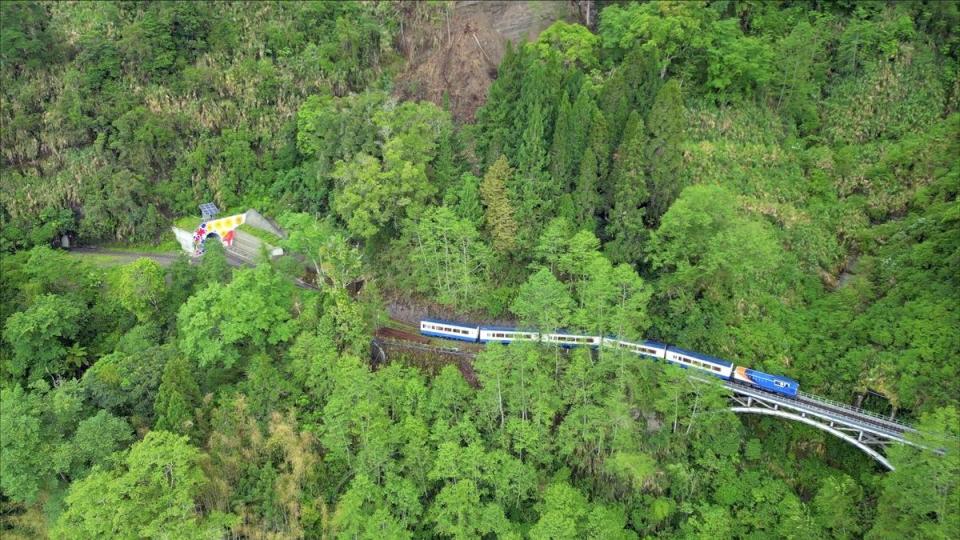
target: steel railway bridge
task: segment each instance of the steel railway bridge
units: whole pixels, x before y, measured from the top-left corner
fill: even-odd
[[[796,398],[790,398],[726,380],[723,385],[730,393],[730,410],[739,414],[755,414],[776,417],[805,424],[830,434],[857,448],[889,470],[895,469],[885,456],[885,448],[894,444],[918,445],[907,438],[907,434],[918,432],[913,427],[865,410],[817,396],[800,392]],[[395,339],[374,341],[374,350],[380,362],[386,361],[390,351],[402,351],[406,350],[427,351],[454,358],[474,358],[476,353],[455,348],[429,345],[422,342],[410,343]],[[693,379],[701,381],[707,380],[692,374]],[[943,450],[933,450],[939,453]]]
[[[800,392],[796,398],[789,398],[732,382],[725,382],[724,386],[731,391],[731,411],[741,414],[757,414],[777,417],[803,423],[831,434],[859,449],[889,470],[895,470],[884,454],[886,446],[897,443],[918,446],[906,437],[906,433],[916,433],[915,429],[908,425],[885,418],[880,415],[821,397]]]

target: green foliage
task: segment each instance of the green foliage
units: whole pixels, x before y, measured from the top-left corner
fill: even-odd
[[[437,156],[437,139],[450,123],[449,116],[430,103],[405,103],[398,106],[388,103],[373,114],[371,128],[382,136],[375,148],[383,153],[377,157],[361,151],[337,162],[331,174],[336,187],[332,197],[331,207],[344,222],[348,231],[359,238],[371,239],[386,227],[394,233],[404,218],[418,215],[436,192],[432,183],[434,170],[428,166]]]
[[[710,33],[714,38],[712,46],[707,49],[708,59],[708,74],[707,87],[721,95],[725,95],[729,92],[749,98],[755,93],[764,89],[773,76],[773,50],[769,44],[760,39],[743,35],[738,22],[734,19],[725,19],[714,23]]]
[[[126,421],[102,410],[95,415],[82,419],[86,414],[81,387],[74,380],[52,390],[45,382],[39,381],[25,391],[18,385],[0,388],[0,406],[3,412],[0,427],[3,461],[3,489],[13,500],[30,503],[36,501],[42,490],[57,492],[59,481],[82,477],[93,466],[108,463],[112,453],[124,447],[132,438],[131,430]]]
[[[101,410],[97,414],[82,421],[77,426],[76,431],[69,445],[64,452],[72,463],[68,474],[73,478],[81,478],[94,466],[108,464],[114,452],[121,450],[133,440],[133,433],[126,421],[111,414],[106,411]]]
[[[556,56],[568,66],[574,65],[587,71],[598,66],[599,60],[598,52],[599,38],[582,25],[557,21],[539,34],[537,41],[537,50],[541,57],[547,57]]]
[[[611,260],[617,262],[635,263],[642,257],[645,238],[647,233],[644,226],[645,207],[648,197],[646,171],[644,154],[647,142],[644,125],[637,112],[633,111],[626,125],[626,131],[620,146],[616,151],[611,175],[612,188],[612,207],[608,217],[607,237],[610,239],[605,248]]]
[[[148,536],[175,536],[179,538],[206,538],[219,533],[230,521],[227,516],[215,513],[209,516],[201,515],[196,510],[196,500],[207,481],[199,465],[200,452],[188,444],[187,439],[162,431],[153,431],[124,454],[121,463],[111,470],[95,469],[90,475],[74,484],[66,497],[67,509],[58,520],[56,534],[84,538]]]
[[[399,240],[397,248],[401,254],[397,257],[410,265],[409,269],[402,267],[398,268],[398,275],[409,275],[409,283],[417,290],[435,297],[439,303],[471,309],[478,307],[486,292],[489,268],[493,257],[492,250],[484,244],[472,223],[459,219],[447,207],[439,207],[425,212],[419,221],[410,223]]]
[[[42,404],[38,396],[29,394],[19,386],[0,388],[0,405],[2,409],[0,429],[2,436],[2,486],[4,493],[16,500],[24,502],[33,502],[52,469],[49,446],[51,441],[44,440],[41,420]]]
[[[189,299],[178,313],[179,344],[183,353],[196,360],[200,367],[217,366],[232,367],[248,354],[257,351],[265,351],[290,339],[295,333],[297,321],[291,318],[290,309],[292,284],[267,266],[262,266],[257,269],[238,271],[233,281],[226,285],[212,283]]]
[[[282,246],[290,251],[306,258],[316,275],[316,283],[321,286],[329,285],[336,289],[344,289],[361,277],[362,267],[361,257],[356,247],[349,244],[347,237],[328,222],[322,222],[304,213],[291,213],[281,216],[280,222],[288,236],[281,242]]]
[[[71,366],[66,363],[68,352],[67,344],[74,341],[79,331],[84,312],[83,306],[73,298],[51,294],[45,294],[35,300],[27,310],[15,313],[5,321],[3,337],[12,346],[13,356],[6,365],[8,372],[18,377],[29,374],[30,379],[63,373],[70,370]]]
[[[660,60],[659,70],[663,73],[674,64],[682,64],[693,49],[702,48],[710,33],[705,32],[712,13],[704,7],[702,2],[687,2],[659,1],[642,4],[632,4],[624,8],[614,5],[604,9],[599,26],[601,42],[606,54],[614,61],[622,59],[626,52],[639,46],[645,54],[659,54]]]
[[[5,76],[10,72],[16,73],[22,70],[40,68],[44,62],[55,59],[56,50],[51,50],[54,37],[51,30],[46,23],[49,16],[45,7],[41,4],[33,2],[15,2],[3,6],[0,18],[3,22],[0,43],[0,58]]]
[[[945,452],[942,456],[913,446],[901,445],[891,450],[890,460],[898,468],[883,480],[883,490],[879,503],[884,510],[880,512],[874,526],[867,534],[866,538],[881,538],[893,535],[909,538],[950,538],[960,527],[960,512],[956,503],[960,493],[958,478],[960,474],[960,455],[958,451],[958,417],[956,408],[945,407],[936,410],[924,416],[918,427],[926,436],[918,436],[916,442],[929,448],[941,449]]]
[[[155,428],[183,435],[190,435],[195,433],[194,408],[199,405],[200,397],[200,389],[195,379],[196,367],[191,365],[185,358],[179,357],[171,360],[164,366],[163,374],[154,405],[156,417]]]
[[[824,530],[829,530],[834,538],[847,538],[856,537],[860,532],[859,520],[857,514],[857,506],[861,503],[862,495],[862,490],[852,478],[845,476],[841,478],[829,477],[825,479],[813,502],[815,512],[818,523]]]
[[[510,253],[515,245],[518,225],[515,219],[513,206],[507,191],[507,184],[513,175],[513,171],[507,162],[506,157],[501,156],[490,168],[485,175],[480,187],[480,191],[485,207],[485,221],[494,249],[500,253]]]
[[[156,318],[160,309],[165,287],[163,271],[155,261],[146,258],[142,258],[117,270],[113,290],[119,304],[134,314],[140,322],[147,322]]]
[[[649,168],[648,185],[649,200],[647,210],[648,223],[655,224],[659,222],[659,218],[666,212],[682,189],[682,179],[680,171],[682,162],[681,147],[684,135],[684,128],[681,121],[685,114],[678,81],[670,80],[658,92],[646,124],[648,131],[648,143],[646,160]]]
[[[822,109],[822,117],[830,119],[825,130],[832,140],[839,144],[862,143],[875,140],[896,139],[933,123],[943,110],[945,92],[933,66],[932,51],[919,45],[918,50],[907,50],[897,53],[893,61],[881,60],[870,62],[862,74],[844,79],[836,85]]]
[[[26,246],[42,245],[63,232],[87,240],[145,241],[165,232],[165,217],[193,211],[197,200],[213,200],[222,207],[257,206],[263,212],[267,194],[303,210],[319,210],[316,194],[330,188],[329,163],[319,178],[313,162],[302,163],[297,152],[296,110],[307,97],[316,94],[341,96],[382,84],[381,77],[396,57],[390,46],[396,26],[397,11],[358,2],[288,6],[269,4],[254,12],[240,5],[164,4],[148,5],[113,3],[48,6],[33,2],[17,2],[3,7],[2,69],[5,82],[2,105],[3,177],[17,180],[4,186],[1,215],[16,222],[15,241]]]
[[[592,231],[596,229],[595,215],[600,205],[600,195],[598,191],[598,162],[592,148],[588,148],[580,165],[580,172],[578,176],[576,189],[573,200],[578,214],[578,224],[579,228]]]
[[[548,269],[543,268],[533,274],[519,290],[517,297],[510,309],[522,321],[542,329],[556,329],[565,325],[573,306],[573,301],[563,284],[555,278]]]
[[[766,293],[776,291],[777,284],[770,279],[783,260],[782,248],[768,225],[738,215],[736,202],[732,194],[720,187],[703,185],[688,187],[664,216],[650,243],[650,261],[653,268],[662,272],[658,282],[660,302],[655,303],[663,314],[662,325],[676,335],[683,335],[683,341],[714,351],[723,340],[722,333],[744,318],[756,317],[761,312]]]

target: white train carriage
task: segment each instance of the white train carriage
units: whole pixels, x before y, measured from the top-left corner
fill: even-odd
[[[645,340],[641,342],[630,342],[611,337],[604,337],[602,343],[604,347],[617,350],[622,350],[636,354],[658,359],[664,359],[667,351],[667,345],[657,342],[649,340]]]
[[[544,343],[555,344],[565,348],[569,348],[581,346],[594,347],[600,346],[602,339],[598,336],[593,336],[558,333],[549,333],[547,334],[542,334],[541,341]]]
[[[540,340],[540,336],[539,332],[506,327],[480,327],[479,339],[480,343],[497,342],[506,344],[517,341],[536,342]]]
[[[456,322],[437,320],[429,320],[425,319],[420,321],[420,333],[427,336],[458,340],[470,342],[477,342],[479,338],[479,327]]]
[[[733,371],[734,365],[733,363],[719,358],[704,354],[669,346],[666,351],[665,359],[669,361],[685,367],[690,367],[704,371],[721,378],[729,379]]]

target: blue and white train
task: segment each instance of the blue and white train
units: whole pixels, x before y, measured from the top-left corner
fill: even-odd
[[[463,323],[430,319],[420,320],[420,333],[427,336],[478,343],[542,342],[568,348],[584,346],[594,348],[600,347],[623,351],[657,360],[663,360],[687,368],[697,369],[722,379],[753,386],[763,390],[790,397],[796,397],[799,390],[799,383],[789,377],[769,374],[743,367],[723,359],[654,341],[630,342],[614,337],[602,337],[561,332],[541,333],[535,330],[492,326],[484,327]]]

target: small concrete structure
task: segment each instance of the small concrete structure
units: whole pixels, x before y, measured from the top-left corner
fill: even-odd
[[[193,254],[195,250],[193,240],[193,233],[176,227],[171,227],[177,241],[183,250],[189,254]]]
[[[202,255],[204,242],[210,238],[215,238],[221,241],[228,253],[252,263],[265,245],[270,257],[277,257],[283,254],[283,250],[239,229],[240,225],[246,225],[269,233],[279,238],[285,238],[285,233],[252,208],[244,213],[215,219],[209,219],[212,215],[200,219],[197,228],[192,232],[172,226],[173,232],[182,249],[193,257]]]

